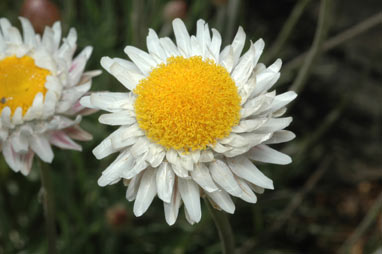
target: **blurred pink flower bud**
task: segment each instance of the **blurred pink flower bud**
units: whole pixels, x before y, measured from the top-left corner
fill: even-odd
[[[185,18],[187,13],[187,5],[185,1],[183,0],[174,0],[167,2],[167,3],[164,8],[163,13],[163,15],[165,19],[170,21],[176,18]]]
[[[52,2],[48,0],[25,0],[22,6],[21,11],[21,16],[28,18],[32,24],[34,28],[37,33],[43,33],[46,26],[51,26],[56,21],[60,19],[60,12],[57,6]]]
[[[108,225],[112,228],[117,230],[126,225],[126,224],[128,220],[128,214],[126,209],[122,204],[118,204],[111,207],[106,211],[106,217]]]

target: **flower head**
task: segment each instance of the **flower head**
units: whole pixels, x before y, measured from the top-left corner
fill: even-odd
[[[86,106],[105,110],[111,113],[101,115],[99,120],[102,124],[121,126],[92,151],[99,160],[117,151],[120,155],[102,174],[98,182],[101,186],[115,183],[123,179],[128,186],[126,198],[134,202],[134,214],[139,217],[147,210],[156,195],[163,201],[165,217],[168,224],[175,224],[180,206],[184,203],[186,218],[192,224],[201,220],[200,196],[206,196],[218,208],[232,214],[235,209],[231,196],[237,197],[254,204],[257,200],[255,193],[261,193],[266,189],[273,189],[273,182],[254,165],[253,161],[286,164],[291,162],[290,157],[271,148],[267,145],[289,141],[295,137],[292,132],[284,130],[292,121],[292,117],[281,117],[286,111],[285,106],[297,96],[293,91],[276,96],[275,91],[268,91],[280,77],[281,59],[267,68],[258,61],[265,45],[262,39],[250,44],[249,50],[241,55],[245,42],[245,34],[242,28],[239,29],[232,43],[220,51],[222,41],[219,32],[212,28],[212,38],[208,25],[202,20],[197,21],[197,34],[190,36],[184,24],[179,18],[173,21],[176,45],[168,38],[159,38],[154,31],[150,29],[147,39],[148,53],[131,46],[125,47],[125,52],[131,60],[103,57],[100,64],[121,82],[131,92],[119,93],[103,92],[84,97],[80,102]]]
[[[74,29],[70,30],[68,37],[64,38],[61,45],[61,27],[58,21],[51,27],[46,27],[42,37],[35,33],[29,21],[24,18],[20,18],[23,30],[23,37],[19,30],[11,25],[7,19],[1,17],[0,22],[0,148],[8,165],[15,171],[28,175],[35,153],[42,161],[50,163],[54,156],[51,145],[66,149],[81,150],[81,146],[72,140],[88,140],[92,136],[79,127],[81,115],[91,112],[79,104],[79,99],[90,89],[92,76],[99,75],[98,71],[83,73],[86,63],[92,53],[92,47],[86,47],[78,56],[73,59],[73,55],[76,49],[76,43],[77,35]]]

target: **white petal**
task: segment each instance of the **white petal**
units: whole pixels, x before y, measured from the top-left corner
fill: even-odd
[[[215,152],[220,153],[224,153],[232,149],[233,148],[225,146],[218,142],[216,144],[211,146],[211,147]]]
[[[196,37],[198,41],[201,48],[201,55],[205,55],[206,50],[210,43],[210,41],[206,41],[209,39],[205,36],[205,31],[206,27],[205,25],[205,21],[201,19],[200,18],[197,22],[197,28]],[[207,31],[208,33],[210,32],[208,31]]]
[[[216,183],[229,193],[234,196],[240,197],[242,191],[234,177],[230,169],[224,162],[220,160],[217,160],[209,164],[209,169],[212,177]]]
[[[13,150],[17,153],[27,153],[29,149],[28,137],[21,131],[14,131],[10,137],[9,136],[9,140],[13,147]]]
[[[282,60],[281,59],[277,59],[274,63],[267,68],[269,70],[275,72],[279,72],[281,68],[282,64]]]
[[[291,117],[287,117],[283,118],[272,118],[256,130],[256,133],[270,133],[281,130],[289,126],[292,121],[293,118]]]
[[[214,155],[212,151],[210,150],[203,150],[202,152],[201,150],[199,162],[210,162],[214,160]]]
[[[53,115],[55,111],[57,101],[57,97],[55,93],[53,91],[49,91],[49,89],[45,95],[45,98],[43,110],[43,118],[45,119]]]
[[[160,38],[160,42],[162,46],[166,53],[167,58],[169,57],[176,56],[180,55],[180,54],[176,46],[170,38],[166,37],[162,38]]]
[[[228,145],[232,147],[241,147],[245,146],[249,144],[247,140],[241,135],[233,133],[231,133],[228,137],[224,138],[223,139],[219,141],[219,143],[224,145]]]
[[[120,129],[120,133],[118,135],[114,135],[111,137],[112,147],[115,149],[120,149],[125,148],[132,145],[137,141],[139,137],[144,136],[144,132],[139,128],[138,124],[134,124],[130,126],[124,126]]]
[[[207,194],[213,201],[216,205],[217,205],[223,210],[228,213],[233,214],[235,210],[235,205],[230,197],[225,191],[219,191],[221,190],[210,193],[207,193]]]
[[[170,203],[171,201],[172,193],[174,188],[175,176],[174,172],[173,172],[169,163],[165,162],[161,164],[161,166],[157,169],[156,176],[156,184],[157,188],[158,196],[164,202]]]
[[[228,158],[227,161],[230,168],[236,175],[254,184],[267,189],[274,189],[273,185],[273,181],[267,177],[259,170],[257,168],[252,162],[245,157],[244,156],[240,156],[238,157],[232,158]]]
[[[84,130],[79,126],[77,125],[75,125],[68,128],[64,129],[65,133],[70,137],[75,140],[84,141],[89,141],[93,138],[91,134]]]
[[[275,97],[270,109],[269,108],[269,112],[274,112],[280,109],[292,101],[297,97],[297,94],[293,91],[289,91]]]
[[[189,57],[191,53],[190,38],[190,36],[182,20],[178,18],[176,19],[174,19],[172,23],[173,25],[174,34],[176,39],[177,45],[181,52],[182,53],[184,53],[184,57]]]
[[[212,54],[213,55],[216,62],[219,63],[219,57],[220,49],[222,41],[220,33],[215,29],[212,29],[212,34],[213,34],[211,43],[209,46],[209,48]]]
[[[11,110],[8,106],[4,108],[3,109],[1,112],[1,125],[7,128],[13,128],[13,126],[11,122]]]
[[[96,93],[92,93],[90,97],[90,101],[93,106],[103,110],[111,112],[115,112],[120,111],[124,109],[129,109],[131,106],[131,101],[133,98],[131,94],[129,93],[104,92],[98,92]],[[80,100],[81,104],[84,101]],[[83,105],[86,106],[86,104]]]
[[[248,145],[240,147],[234,147],[229,151],[225,152],[224,155],[225,156],[231,158],[229,157],[233,157],[246,153],[251,147],[251,146],[249,143]]]
[[[240,123],[232,128],[232,132],[239,133],[251,132],[255,130],[261,126],[269,120],[266,118],[255,118],[257,119],[253,119],[245,120],[245,119],[240,121]]]
[[[258,114],[258,112],[262,111],[269,108],[275,97],[275,92],[273,91],[274,92],[267,93],[248,100],[244,105],[240,111],[241,119],[254,116]]]
[[[61,40],[61,35],[62,31],[61,29],[61,25],[59,21],[58,21],[54,23],[52,27],[53,32],[53,36],[54,42],[55,50],[57,50]]]
[[[22,25],[23,31],[23,33],[24,43],[32,47],[36,46],[35,33],[33,28],[31,24],[28,19],[21,17],[19,17],[20,20]]]
[[[193,180],[201,186],[205,191],[210,192],[216,191],[219,189],[218,188],[213,181],[207,167],[204,163],[199,163],[197,164],[196,164],[193,171],[191,171],[191,175]]]
[[[270,139],[263,143],[265,144],[275,144],[287,142],[293,140],[296,136],[293,132],[286,130],[282,130],[274,132],[271,139]]]
[[[41,136],[33,135],[30,141],[30,146],[33,151],[40,157],[42,161],[49,163],[51,163],[53,159],[54,155],[50,144],[49,143],[47,138],[43,136]]]
[[[128,185],[128,187],[126,193],[126,198],[128,201],[132,201],[135,200],[140,184],[140,181],[143,174],[141,173],[132,178]]]
[[[245,180],[243,180],[239,178],[237,178],[237,181],[239,185],[243,191],[242,190],[242,195],[239,197],[243,200],[249,203],[255,203],[257,202],[257,198],[255,194],[253,192],[250,187]]]
[[[57,131],[53,132],[50,138],[50,142],[54,145],[63,149],[67,149],[79,151],[82,151],[82,147],[71,139],[64,131]]]
[[[121,111],[107,114],[104,114],[99,117],[99,122],[105,124],[114,126],[117,125],[130,125],[137,122],[136,121],[135,116],[132,111],[126,110]]]
[[[232,46],[234,61],[234,65],[236,65],[238,61],[245,44],[245,41],[246,35],[242,27],[240,26],[231,45]]]
[[[181,178],[189,178],[189,171],[184,168],[184,167],[179,164],[172,164],[172,169],[177,176]]]
[[[226,46],[220,54],[219,59],[220,65],[221,65],[226,68],[226,70],[230,73],[232,70],[234,66],[234,57],[233,50],[232,46],[228,45],[229,46]]]
[[[193,169],[194,164],[193,159],[191,155],[185,155],[180,153],[179,156],[180,158],[179,162],[180,160],[180,165],[185,169],[189,171],[192,171]]]
[[[154,54],[162,60],[166,60],[166,54],[160,43],[159,39],[156,33],[153,29],[149,29],[149,33],[146,39],[148,51],[151,53],[149,54]]]
[[[24,116],[24,120],[27,121],[32,120],[37,118],[42,117],[43,111],[43,95],[42,93],[38,93],[35,97],[33,101],[32,105],[27,111]]]
[[[260,144],[268,140],[272,137],[272,133],[263,133],[259,134],[255,133],[244,133],[240,135],[242,136],[246,139],[250,147],[252,147]]]
[[[266,91],[267,91],[276,83],[280,76],[280,73],[276,73],[268,69],[260,73],[256,76],[256,86],[251,95],[252,98]]]
[[[117,149],[112,148],[112,144],[110,136],[106,138],[92,150],[92,152],[96,158],[100,160],[100,159],[104,158],[113,153],[117,151]]]
[[[194,222],[199,222],[201,218],[200,196],[198,185],[192,180],[179,178],[178,179],[178,186],[180,194],[184,203],[191,220],[196,221]]]
[[[130,166],[125,168],[125,169],[122,173],[122,177],[126,179],[130,179],[138,174],[144,170],[148,167],[148,163],[145,161],[145,157],[143,156],[139,158],[138,157],[135,161],[135,163],[132,167]]]
[[[201,46],[199,42],[195,36],[191,36],[191,52],[190,56],[199,56],[203,55]]]
[[[165,159],[166,152],[164,148],[159,145],[152,143],[149,146],[149,152],[146,159],[149,164],[150,162],[151,167],[155,168],[159,166],[163,161],[164,157]]]
[[[177,158],[178,156],[175,150],[173,149],[169,149],[168,151],[167,149],[166,157],[167,161],[171,163],[172,164],[177,164],[178,162],[178,158]]]
[[[149,148],[148,146],[150,142],[146,137],[141,137],[143,138],[139,138],[134,145],[133,144],[130,150],[130,153],[136,158],[138,158],[142,156],[143,154],[147,152]]]
[[[177,190],[177,186],[174,186],[174,190],[172,195],[171,202],[169,203],[164,202],[163,204],[164,206],[164,210],[166,222],[170,225],[172,225],[175,223],[178,216],[179,210],[179,208],[181,204],[181,197],[179,191]]]
[[[139,217],[145,213],[152,202],[156,194],[156,188],[155,173],[154,169],[147,169],[143,174],[134,204],[133,213],[134,211],[135,216]]]
[[[71,85],[73,85],[78,84],[84,71],[86,64],[92,53],[93,49],[91,46],[86,46],[81,52],[75,59],[73,59],[71,66],[69,70],[69,81]]]
[[[141,73],[141,72],[136,66],[136,65],[128,61],[123,62],[116,58],[112,59],[108,57],[105,57],[101,58],[101,64],[106,70],[117,78],[117,80],[121,82],[127,89],[131,90],[131,91],[135,89],[139,82],[141,80],[146,77]]]
[[[131,154],[127,152],[123,152],[102,172],[102,176],[98,179],[98,185],[102,187],[107,185],[116,183],[117,182],[121,179],[124,170],[128,170],[129,169],[134,165],[135,161],[134,157],[130,155]]]
[[[242,86],[247,81],[251,74],[255,65],[256,50],[253,44],[251,43],[249,50],[241,57],[238,63],[233,70],[231,76],[235,82],[237,86],[238,86],[240,90]]]
[[[28,152],[24,153],[16,153],[13,149],[10,143],[6,143],[3,147],[2,151],[5,159],[10,168],[16,172],[20,172],[25,175],[29,174],[31,168],[34,155],[34,154],[30,149]]]
[[[80,85],[77,85],[68,89],[65,89],[62,93],[60,100],[56,108],[56,112],[63,113],[69,110],[84,94],[90,90],[91,86],[91,81],[88,82]]]
[[[252,160],[259,161],[267,163],[270,163],[284,165],[291,163],[292,161],[291,157],[274,149],[273,149],[266,145],[259,145],[257,146],[252,148],[248,153],[248,157]]]
[[[144,75],[148,76],[152,69],[156,67],[157,64],[150,55],[143,51],[135,47],[131,46],[126,46],[124,50],[124,51],[129,57],[137,66],[141,71]]]

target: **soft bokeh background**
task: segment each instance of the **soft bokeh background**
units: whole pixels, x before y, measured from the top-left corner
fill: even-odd
[[[94,45],[94,52],[87,69],[100,69],[99,59],[103,56],[124,57],[123,48],[128,44],[146,49],[144,40],[150,26],[163,36],[172,36],[169,20],[177,16],[183,17],[191,33],[195,32],[195,22],[201,17],[222,32],[225,44],[231,40],[239,25],[243,26],[250,40],[264,39],[266,43],[265,55],[260,59],[268,64],[280,56],[284,63],[281,78],[276,87],[278,93],[297,88],[300,95],[287,113],[295,118],[291,128],[298,136],[291,144],[276,147],[292,155],[294,162],[286,166],[258,165],[273,180],[276,189],[259,196],[255,206],[236,199],[236,213],[229,218],[233,228],[239,253],[382,253],[382,137],[381,133],[382,67],[382,2],[378,0],[325,0],[330,6],[320,9],[321,0],[271,0],[267,1],[237,0],[201,0],[177,1],[153,0],[55,0],[60,12],[65,34],[71,26],[77,28],[79,50],[87,45]],[[194,226],[187,225],[182,211],[177,222],[172,228],[165,223],[162,204],[157,199],[143,217],[135,218],[132,213],[132,204],[124,199],[125,188],[121,183],[103,188],[97,187],[97,178],[114,157],[97,162],[90,151],[113,129],[97,124],[98,114],[84,118],[82,126],[94,134],[94,141],[83,144],[83,153],[55,149],[55,158],[51,167],[57,216],[58,244],[59,253],[221,253],[218,235],[204,203],[202,221]],[[0,157],[0,253],[46,253],[47,247],[41,201],[39,172],[35,166],[28,177],[12,172]],[[23,0],[0,0],[0,16],[9,19],[20,27],[18,20]],[[108,90],[117,91],[124,88],[107,72],[93,80],[93,90]],[[301,54],[309,51],[313,44],[315,57],[301,58]],[[325,19],[314,42],[319,16]],[[355,26],[355,30],[343,33]]]

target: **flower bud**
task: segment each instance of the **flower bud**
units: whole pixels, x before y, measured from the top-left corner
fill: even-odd
[[[28,18],[32,24],[34,28],[37,33],[43,33],[46,26],[51,26],[56,21],[60,19],[60,13],[58,7],[52,2],[48,0],[25,0],[22,6],[21,11],[21,16]]]
[[[108,225],[112,228],[117,230],[123,227],[127,223],[128,219],[128,215],[125,207],[121,204],[116,204],[108,209],[106,212],[106,218]]]
[[[185,1],[183,0],[172,0],[174,1],[169,1],[165,6],[163,11],[163,15],[165,19],[170,21],[176,18],[185,18],[187,13],[187,5]]]

